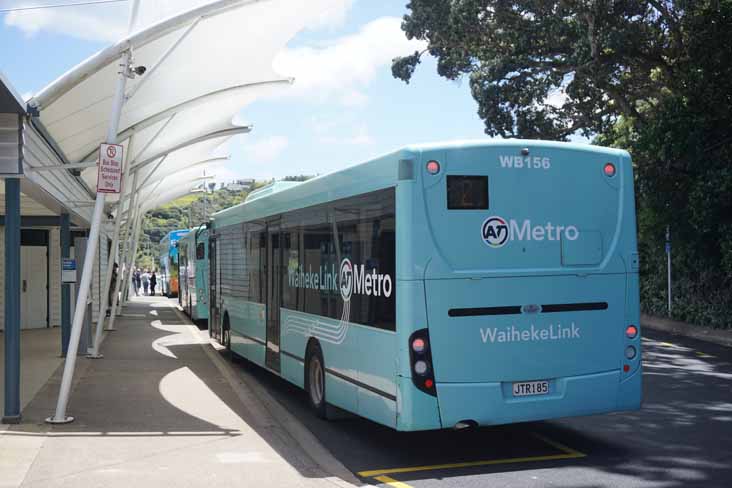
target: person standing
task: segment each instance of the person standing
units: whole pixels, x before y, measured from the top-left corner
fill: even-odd
[[[149,283],[150,277],[149,273],[147,269],[145,269],[141,275],[142,286],[143,288],[144,294],[146,297],[149,293]]]
[[[137,268],[134,273],[133,276],[133,284],[135,295],[135,296],[139,296],[140,289],[141,285],[141,273],[139,268]]]
[[[155,270],[153,270],[150,279],[150,293],[153,297],[155,294],[155,290],[157,282],[157,279]]]

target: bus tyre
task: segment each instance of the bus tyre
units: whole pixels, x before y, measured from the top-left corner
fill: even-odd
[[[222,330],[222,340],[223,344],[226,348],[227,351],[231,352],[231,337],[229,319],[228,315],[225,315]]]
[[[314,342],[308,350],[306,358],[305,387],[310,405],[316,416],[322,419],[327,419],[327,408],[325,392],[325,366],[321,349],[318,343]]]

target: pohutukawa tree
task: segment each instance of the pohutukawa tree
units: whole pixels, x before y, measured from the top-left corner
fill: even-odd
[[[586,135],[604,132],[622,115],[643,123],[643,104],[655,103],[662,93],[683,91],[688,72],[690,52],[685,24],[693,16],[689,10],[703,16],[715,2],[652,0],[576,0],[554,1],[531,0],[517,1],[489,0],[411,0],[407,6],[410,11],[404,18],[403,28],[408,38],[428,41],[427,50],[393,60],[393,75],[408,83],[423,54],[428,52],[437,59],[439,74],[449,79],[456,79],[467,75],[488,135],[563,139],[579,130]]]
[[[728,311],[732,304],[732,0],[410,0],[402,27],[408,38],[427,41],[427,50],[395,59],[392,66],[394,76],[408,82],[426,52],[436,57],[439,75],[449,79],[467,78],[487,135],[563,140],[575,133],[596,137],[594,142],[629,149],[636,165],[639,230],[642,269],[641,286],[644,309],[664,314],[665,293],[665,257],[663,251],[665,228],[669,225],[674,240],[675,316],[681,319],[731,328]]]

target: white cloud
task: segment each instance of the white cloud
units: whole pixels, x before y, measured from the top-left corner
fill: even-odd
[[[308,7],[313,11],[321,13],[315,15],[313,19],[309,21],[307,27],[312,30],[318,30],[324,28],[334,28],[342,26],[345,22],[347,15],[355,0],[308,0]]]
[[[8,13],[5,17],[5,25],[18,28],[31,37],[41,31],[52,32],[86,40],[113,43],[124,37],[127,32],[131,2],[125,3],[78,6],[61,8],[20,11]],[[135,31],[171,16],[211,2],[213,0],[142,0],[140,6],[137,21],[133,27]],[[306,28],[317,29],[327,27],[337,27],[343,23],[354,0],[307,0],[307,11],[311,13],[311,18],[305,20]]]
[[[5,17],[5,25],[18,28],[29,36],[33,36],[41,31],[47,31],[91,41],[98,41],[113,42],[123,37],[126,31],[129,7],[124,4],[111,4],[105,5],[22,11],[8,13]]]
[[[369,100],[368,96],[360,90],[353,89],[345,92],[340,95],[340,102],[343,106],[355,108],[367,106]]]
[[[284,94],[322,101],[335,99],[345,106],[363,106],[369,101],[363,91],[374,78],[379,70],[389,65],[394,57],[422,49],[424,45],[422,41],[408,40],[401,29],[401,19],[394,17],[383,17],[366,24],[358,33],[340,38],[321,46],[315,47],[306,46],[286,49],[275,59],[274,66],[277,71],[295,77],[295,85]]]
[[[368,129],[364,124],[350,134],[345,136],[332,135],[323,133],[318,139],[320,143],[331,145],[341,144],[342,145],[369,145],[374,143],[374,139],[370,134]]]
[[[322,144],[333,145],[337,144],[344,145],[369,145],[375,142],[369,131],[367,125],[363,124],[356,126],[353,122],[340,117],[328,119],[320,116],[312,116],[310,126],[318,142]]]
[[[289,141],[287,137],[283,136],[269,136],[252,143],[245,143],[243,147],[244,160],[255,165],[269,163],[277,159],[286,149],[289,145]]]

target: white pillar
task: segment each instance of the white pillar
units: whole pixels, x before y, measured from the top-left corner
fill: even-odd
[[[64,368],[55,414],[45,420],[49,423],[65,423],[72,422],[74,418],[66,415],[66,409],[68,404],[81,332],[92,275],[106,198],[104,193],[97,192],[96,202],[92,219],[83,269],[72,326],[71,335]],[[106,140],[107,143],[112,144],[116,143],[121,113],[124,100],[128,72],[131,61],[131,53],[129,49],[121,57],[121,70],[118,75],[116,87]],[[139,0],[134,0],[132,8],[132,16],[130,22],[130,26],[134,24],[136,12],[139,6]]]
[[[110,317],[107,330],[114,330],[114,323],[115,319],[119,293],[121,284],[122,272],[122,268],[121,267],[115,285],[112,304],[111,306]],[[137,181],[139,172],[136,171],[133,180],[133,185],[132,183],[128,208],[131,209],[133,204],[136,204],[136,197]],[[120,204],[119,213],[121,214],[123,210],[123,206]],[[120,266],[122,265],[122,261],[120,259]],[[121,216],[120,214],[119,221],[121,221]]]
[[[102,293],[100,300],[105,305],[100,307],[95,333],[95,337],[93,345],[93,349],[89,356],[91,358],[98,359],[104,357],[100,352],[100,348],[105,317],[108,304],[110,290],[112,283],[113,268],[118,259],[120,233],[122,220],[120,215],[116,220],[113,235],[111,250],[109,254]],[[131,159],[134,138],[134,134],[130,139],[127,150],[128,156],[128,160],[124,170],[123,182],[127,185],[132,160]],[[120,197],[118,208],[120,214],[125,202],[134,190],[134,186],[129,186]],[[114,308],[114,302],[110,310]]]
[[[141,223],[144,217],[142,210],[139,207],[136,212],[136,219],[133,226],[133,232],[131,236],[132,239],[129,256],[130,270],[126,287],[127,299],[124,301],[129,301],[129,290],[133,274],[132,270],[136,263],[136,256],[140,232],[141,234]]]

